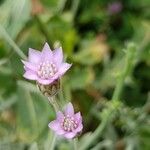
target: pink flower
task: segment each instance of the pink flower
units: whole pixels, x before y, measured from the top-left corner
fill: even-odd
[[[66,138],[70,139],[75,137],[76,135],[82,131],[83,127],[82,121],[82,117],[80,113],[81,112],[79,112],[75,114],[74,113],[74,109],[72,104],[70,103],[68,103],[65,108],[65,109],[64,113],[60,112],[61,111],[57,112],[57,116],[56,120],[50,122],[48,126],[50,127],[48,128],[50,128],[56,132],[56,134],[63,136]]]
[[[122,11],[123,6],[121,2],[117,1],[115,2],[114,2],[108,5],[108,12],[111,16],[112,15],[116,14]]]
[[[59,79],[71,66],[71,64],[65,63],[63,60],[63,55],[62,48],[58,48],[53,51],[52,52],[48,44],[49,43],[45,43],[42,52],[29,48],[28,59],[27,61],[22,60],[22,61],[24,65],[25,72],[23,76],[27,79],[31,80],[35,80],[41,84],[45,85],[50,84],[57,79]]]

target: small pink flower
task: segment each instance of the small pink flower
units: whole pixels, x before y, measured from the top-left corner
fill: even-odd
[[[111,15],[113,15],[121,12],[123,7],[122,3],[118,1],[111,3],[108,5],[108,13]]]
[[[50,84],[57,79],[59,79],[71,66],[71,64],[65,63],[63,60],[63,55],[62,48],[58,48],[53,51],[52,51],[47,43],[45,43],[45,44],[42,51],[41,52],[33,49],[31,48],[29,48],[28,60],[26,61],[22,60],[22,61],[24,65],[25,73],[23,76],[27,79],[31,80],[35,80],[41,84],[45,85]]]
[[[79,112],[75,114],[74,113],[74,109],[72,104],[70,103],[68,103],[65,108],[65,109],[64,113],[60,112],[61,111],[57,112],[57,116],[56,120],[50,122],[48,126],[50,127],[48,128],[50,128],[56,132],[56,134],[63,136],[66,138],[70,139],[75,137],[76,135],[82,131],[83,127],[82,121],[82,117],[80,113],[81,112]]]

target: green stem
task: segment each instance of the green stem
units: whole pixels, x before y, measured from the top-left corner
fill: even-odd
[[[116,87],[113,95],[112,100],[118,100],[120,99],[120,95],[121,95],[125,79],[132,70],[134,66],[133,64],[134,62],[135,50],[135,46],[131,43],[130,43],[127,48],[126,62],[124,71],[122,73],[120,76],[119,81],[118,79],[118,83]]]
[[[56,113],[57,112],[59,111],[59,107],[54,96],[52,97],[48,97],[48,99],[50,103],[53,107]]]
[[[54,150],[55,146],[56,140],[57,137],[55,133],[54,133],[52,137],[52,142],[51,140],[50,149],[48,150]]]
[[[129,43],[127,47],[126,56],[126,62],[124,71],[121,73],[123,74],[121,74],[116,87],[114,93],[112,97],[112,101],[118,101],[120,98],[121,93],[123,88],[123,86],[125,79],[132,70],[134,66],[134,62],[135,50],[136,50],[134,44],[130,43]],[[108,109],[108,113],[106,117],[105,117],[91,136],[91,138],[80,147],[79,150],[84,150],[88,149],[89,146],[100,136],[110,120],[111,120],[113,112],[114,112],[116,108],[115,107],[112,109],[111,105]]]
[[[74,150],[77,150],[77,147],[78,139],[76,138],[73,139],[73,144]]]
[[[48,97],[48,99],[50,103],[53,107],[55,111],[56,114],[59,110],[59,107],[56,101],[55,96],[51,97]],[[52,136],[52,141],[50,145],[50,150],[53,150],[55,147],[56,139],[56,135],[55,132]]]
[[[12,39],[7,32],[3,27],[4,26],[0,25],[0,32],[5,40],[6,40],[16,53],[23,59],[27,59],[26,55],[22,52],[22,51]]]
[[[60,104],[64,105],[65,103],[64,95],[63,92],[62,81],[60,79],[60,90],[58,94],[58,96],[62,103]]]

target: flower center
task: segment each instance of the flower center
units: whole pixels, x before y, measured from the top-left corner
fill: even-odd
[[[53,62],[45,61],[47,62],[43,62],[39,64],[38,68],[38,72],[37,73],[40,78],[47,79],[51,77],[58,71],[55,64]]]
[[[62,127],[65,131],[72,132],[74,130],[78,127],[78,124],[77,120],[76,122],[74,118],[67,115],[68,116],[65,116],[63,121],[61,125]]]

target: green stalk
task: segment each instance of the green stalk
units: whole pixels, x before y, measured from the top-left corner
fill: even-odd
[[[119,100],[120,96],[122,92],[123,87],[125,79],[132,70],[134,66],[134,60],[135,60],[134,58],[136,49],[133,43],[130,43],[127,48],[126,61],[125,68],[121,75],[120,76],[119,81],[118,79],[118,83],[116,87],[113,95],[112,100]]]
[[[52,142],[51,140],[50,149],[48,150],[54,150],[55,146],[56,140],[57,137],[55,133],[54,133],[52,137]]]
[[[27,59],[26,55],[22,52],[22,51],[12,39],[7,32],[3,27],[4,26],[0,25],[0,32],[2,36],[9,44],[18,55],[23,59]]]
[[[52,97],[48,97],[48,99],[50,103],[53,107],[56,113],[59,111],[59,107],[54,96]]]
[[[119,79],[113,95],[112,97],[112,101],[118,101],[120,98],[121,93],[123,89],[124,82],[126,78],[130,73],[132,70],[134,66],[134,60],[135,60],[134,58],[136,50],[135,45],[133,43],[129,43],[127,47],[126,54],[126,62],[124,71],[122,72]],[[79,149],[80,150],[84,150],[88,149],[91,144],[95,142],[96,139],[102,135],[103,131],[107,125],[110,120],[111,120],[113,112],[115,111],[116,107],[115,107],[112,109],[111,105],[108,109],[108,112],[106,117],[104,117],[102,121],[94,132],[91,136],[91,137],[87,142],[83,143]]]
[[[77,147],[78,139],[76,138],[73,139],[73,144],[74,150],[78,150]]]
[[[48,99],[50,103],[53,107],[55,111],[56,114],[59,110],[59,106],[56,101],[55,96],[51,96],[53,97],[48,97]],[[57,137],[55,133],[53,133],[52,138],[52,140],[50,146],[50,150],[54,150],[56,141],[56,137]]]

